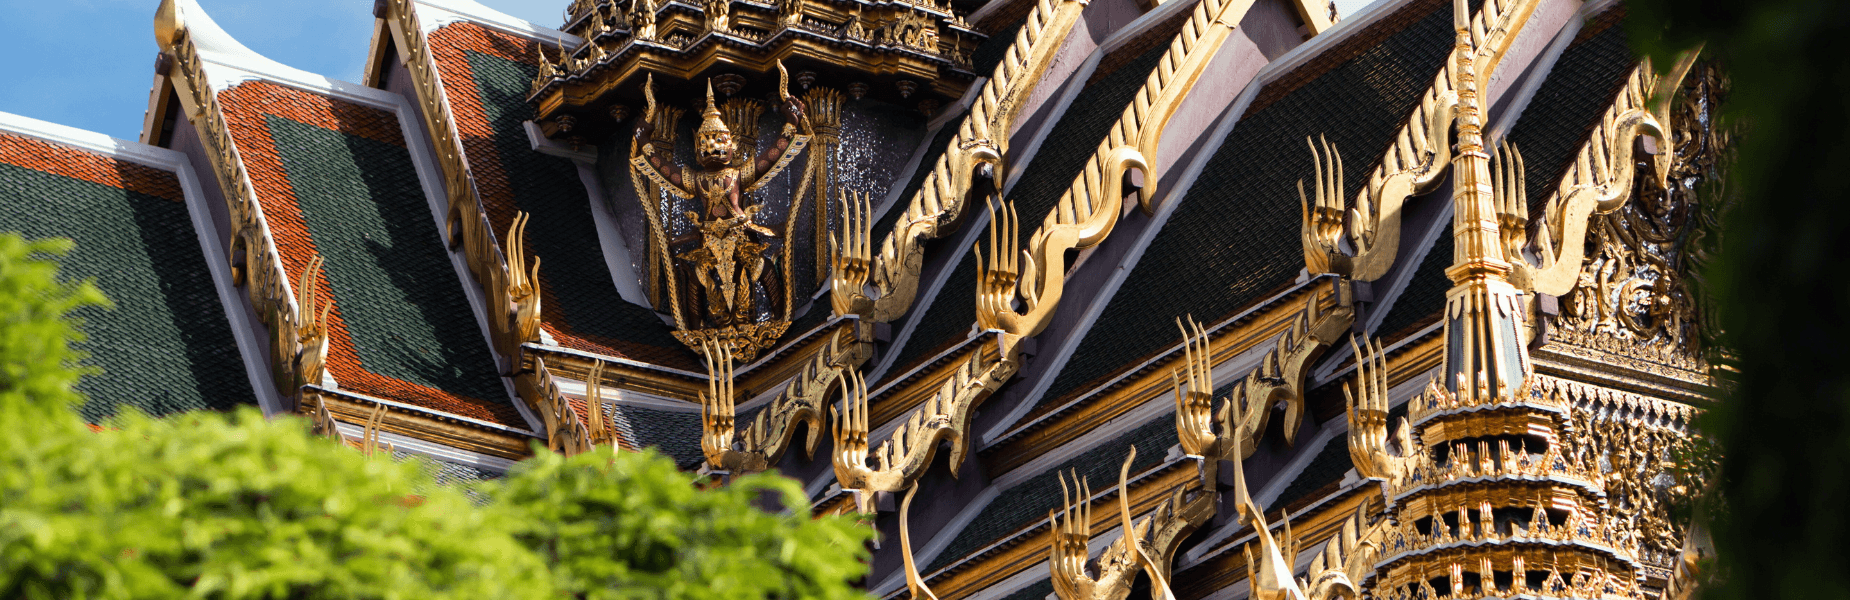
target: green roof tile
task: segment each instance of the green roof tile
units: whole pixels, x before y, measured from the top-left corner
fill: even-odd
[[[317,252],[322,256],[339,311],[363,367],[369,372],[496,404],[509,404],[491,355],[436,228],[407,149],[270,115],[265,119]]]
[[[106,419],[126,404],[158,416],[193,409],[222,410],[256,401],[185,204],[176,201],[7,164],[0,164],[0,231],[16,231],[29,238],[62,237],[75,240],[75,249],[61,260],[61,275],[68,280],[91,279],[115,304],[114,309],[83,308],[76,311],[88,339],[77,346],[91,355],[85,363],[102,368],[103,373],[85,377],[77,386],[90,400],[79,410],[92,424]]]

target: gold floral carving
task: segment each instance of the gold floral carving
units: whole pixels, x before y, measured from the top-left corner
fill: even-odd
[[[816,279],[819,285],[827,282],[831,268],[830,253],[822,251],[827,245],[831,229],[829,225],[829,199],[835,189],[834,149],[840,145],[841,111],[845,98],[841,92],[830,88],[817,86],[805,94],[804,98],[813,131],[813,146],[808,157],[806,179],[814,182],[814,247]],[[784,263],[794,265],[794,243],[786,243]],[[793,198],[790,214],[799,214],[804,200],[804,194]],[[784,239],[794,241],[797,219],[791,218]]]
[[[294,331],[298,349],[295,358],[296,372],[301,379],[296,385],[320,385],[324,375],[328,348],[327,318],[333,303],[324,304],[319,315],[315,313],[318,294],[316,282],[323,261],[319,255],[311,259],[295,289],[298,295],[297,305],[306,319]]]
[[[1231,502],[1234,506],[1240,521],[1253,527],[1257,535],[1258,555],[1256,559],[1251,545],[1244,547],[1249,573],[1251,597],[1257,600],[1305,600],[1306,596],[1294,577],[1294,560],[1298,553],[1298,542],[1292,534],[1288,520],[1284,524],[1282,535],[1275,538],[1264,516],[1264,511],[1254,503],[1248,492],[1244,477],[1241,452],[1227,452],[1234,479]],[[1226,436],[1224,446],[1236,448],[1247,445],[1248,434],[1235,425],[1241,421],[1240,415],[1241,407],[1239,401],[1229,401],[1226,408],[1228,415],[1224,422]],[[1270,407],[1253,407],[1257,410],[1266,411]]]
[[[1470,19],[1470,31],[1474,41],[1469,65],[1461,64],[1456,53],[1422,96],[1418,107],[1399,130],[1352,206],[1345,206],[1340,153],[1334,145],[1310,143],[1316,159],[1316,198],[1305,198],[1300,180],[1300,194],[1304,209],[1307,266],[1350,277],[1360,282],[1381,279],[1394,264],[1399,245],[1401,209],[1409,198],[1432,191],[1440,182],[1452,159],[1451,131],[1459,103],[1459,77],[1474,78],[1474,89],[1488,89],[1487,81],[1536,6],[1533,0],[1492,1]],[[1344,233],[1344,213],[1348,215],[1347,236],[1356,253],[1347,255],[1338,249],[1339,237]]]
[[[915,483],[906,492],[898,515],[903,567],[905,571],[908,590],[912,599],[938,600],[937,596],[929,589],[917,568],[915,559],[912,552],[909,531],[909,506],[919,486]]]
[[[1361,510],[1313,564],[1310,581],[1295,581],[1291,562],[1284,559],[1298,554],[1287,522],[1282,535],[1275,537],[1247,491],[1241,462],[1264,427],[1251,428],[1240,397],[1227,399],[1217,414],[1213,406],[1212,347],[1206,330],[1192,320],[1177,323],[1184,333],[1185,365],[1171,377],[1175,384],[1177,432],[1182,450],[1199,464],[1199,479],[1194,492],[1179,484],[1145,519],[1133,522],[1129,512],[1127,481],[1134,447],[1121,470],[1119,488],[1120,509],[1125,535],[1114,541],[1097,560],[1096,578],[1087,573],[1091,491],[1087,482],[1075,475],[1070,488],[1062,478],[1066,509],[1049,515],[1054,529],[1049,563],[1056,592],[1064,600],[1119,600],[1128,596],[1138,568],[1151,574],[1154,592],[1166,597],[1171,564],[1180,542],[1215,515],[1221,498],[1214,491],[1223,460],[1230,461],[1234,482],[1231,499],[1243,521],[1251,523],[1258,533],[1258,558],[1247,548],[1247,561],[1254,597],[1270,600],[1321,600],[1338,597],[1358,598],[1357,585],[1372,569],[1378,552],[1379,524],[1370,528]],[[1270,403],[1249,405],[1257,412],[1270,410]]]
[[[552,66],[542,68],[532,83],[528,100],[538,108],[536,122],[548,137],[571,137],[574,126],[565,119],[601,119],[601,107],[609,105],[626,88],[649,73],[690,81],[713,73],[714,65],[730,65],[763,71],[780,59],[817,63],[832,75],[900,80],[920,85],[935,101],[962,97],[973,78],[969,55],[983,35],[968,26],[951,6],[911,2],[871,3],[837,3],[814,0],[767,0],[763,2],[734,2],[730,0],[690,0],[671,10],[668,2],[633,0],[589,6],[570,15],[561,30],[585,39],[583,46],[565,51]],[[881,100],[909,93],[882,91]]]
[[[325,399],[318,395],[314,396],[316,408],[312,416],[312,433],[317,436],[339,439],[338,424],[327,407]]]
[[[588,445],[594,448],[601,445],[610,445],[614,448],[618,445],[617,436],[604,414],[601,390],[604,370],[604,362],[599,360],[593,362],[585,382],[586,388],[585,401],[589,414],[586,422]]]
[[[547,447],[552,451],[572,455],[590,451],[594,448],[592,433],[568,399],[559,389],[555,379],[542,357],[534,357],[533,380],[538,388],[536,396],[542,400],[536,407],[548,432]],[[600,411],[602,406],[588,403],[589,410]]]
[[[1660,152],[1669,156],[1668,176],[1662,182],[1642,181],[1634,184],[1633,199],[1613,211],[1591,216],[1585,244],[1590,247],[1573,288],[1561,299],[1558,314],[1547,316],[1547,349],[1661,375],[1705,381],[1708,368],[1705,340],[1717,326],[1702,305],[1700,269],[1712,245],[1704,241],[1713,234],[1720,202],[1705,202],[1696,189],[1717,179],[1717,164],[1728,143],[1726,132],[1717,131],[1711,109],[1720,85],[1713,66],[1706,66],[1687,77],[1670,110],[1670,141]]]
[[[859,314],[873,322],[891,322],[905,313],[915,299],[924,258],[924,242],[948,234],[950,225],[959,221],[966,207],[973,184],[980,175],[996,182],[1003,179],[1002,162],[1008,151],[1008,136],[1022,108],[1087,3],[1081,0],[1038,0],[1003,58],[975,98],[968,115],[933,166],[875,256],[870,245],[845,245],[844,260],[837,261],[831,278],[832,300],[838,315]],[[873,284],[874,295],[867,295],[866,283]],[[852,270],[865,267],[864,276]],[[850,272],[842,273],[843,265],[851,267]],[[847,278],[860,275],[859,283]]]
[[[1690,406],[1556,378],[1541,377],[1539,384],[1573,404],[1572,428],[1566,433],[1572,463],[1602,480],[1612,518],[1620,529],[1631,532],[1636,544],[1635,553],[1641,562],[1667,570],[1676,569],[1689,530],[1687,525],[1673,517],[1673,506],[1686,506],[1707,487],[1714,474],[1712,467],[1690,459],[1700,455],[1694,451],[1708,442],[1695,435],[1691,423],[1701,412]],[[1676,468],[1679,458],[1686,458],[1683,468]]]
[[[1253,0],[1205,0],[1199,4],[1146,81],[1068,189],[1029,239],[1026,249],[1020,247],[1012,207],[991,207],[992,216],[1000,209],[1009,215],[1006,239],[996,240],[996,219],[991,218],[991,259],[986,270],[978,248],[978,320],[1015,336],[1035,336],[1047,327],[1064,293],[1067,252],[1084,249],[1102,242],[1113,230],[1121,214],[1127,177],[1133,169],[1144,174],[1146,184],[1135,191],[1145,212],[1153,212],[1154,187],[1162,166],[1154,163],[1164,128],[1238,22],[1253,4]],[[1022,312],[1013,308],[1019,297]]]
[[[788,94],[788,74],[779,61],[779,90],[786,122],[775,148],[756,154],[757,119],[765,107],[755,100],[734,99],[717,106],[710,81],[701,125],[696,134],[697,167],[677,168],[666,159],[673,147],[655,142],[652,128],[641,125],[629,151],[631,178],[650,221],[652,247],[650,272],[673,273],[686,266],[694,276],[684,285],[670,275],[666,282],[677,326],[674,336],[691,348],[702,348],[711,342],[727,346],[732,357],[749,363],[778,340],[790,323],[793,281],[789,235],[794,232],[795,215],[815,173],[808,168],[790,200],[782,262],[766,252],[779,233],[756,222],[762,203],[741,206],[751,194],[773,179],[808,147],[810,126],[803,103]],[[671,256],[667,249],[660,191],[677,198],[700,200],[702,210],[685,212],[701,245]],[[644,84],[646,107],[641,119],[660,128],[652,75]],[[696,306],[684,308],[679,301],[684,297],[705,299]],[[760,284],[769,296],[766,303],[758,300]]]
[[[832,334],[827,346],[819,350],[771,403],[759,412],[741,436],[736,433],[736,409],[733,385],[733,360],[727,347],[710,342],[702,348],[709,372],[709,389],[700,394],[703,428],[701,444],[709,469],[728,472],[735,476],[768,470],[779,462],[795,440],[798,424],[808,427],[803,447],[806,456],[813,456],[823,430],[822,410],[836,381],[869,357],[866,346],[853,340],[844,345],[842,338],[847,333],[838,331]]]
[[[1186,454],[1227,459],[1237,450],[1241,457],[1251,457],[1268,426],[1272,406],[1285,403],[1283,430],[1287,444],[1293,444],[1304,415],[1307,368],[1352,326],[1353,308],[1343,306],[1327,312],[1319,310],[1317,294],[1311,294],[1301,311],[1256,368],[1231,387],[1231,395],[1216,414],[1211,407],[1215,386],[1212,374],[1212,348],[1208,332],[1191,318],[1177,323],[1184,336],[1184,366],[1173,376],[1177,398],[1178,431]],[[1217,436],[1211,427],[1215,421],[1227,423],[1229,428]],[[1233,436],[1243,441],[1237,447],[1230,441]]]

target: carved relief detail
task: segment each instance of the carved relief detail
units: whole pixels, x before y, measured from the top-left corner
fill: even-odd
[[[1700,267],[1708,252],[1714,251],[1707,239],[1717,231],[1718,207],[1705,206],[1698,189],[1718,180],[1718,159],[1729,143],[1725,132],[1717,130],[1712,112],[1720,84],[1713,66],[1707,66],[1685,81],[1671,109],[1670,146],[1659,151],[1669,154],[1668,174],[1661,186],[1652,178],[1637,178],[1631,201],[1608,213],[1591,216],[1585,257],[1572,289],[1560,299],[1558,315],[1549,316],[1547,348],[1597,359],[1617,355],[1645,363],[1653,373],[1688,376],[1708,372],[1705,341],[1713,324],[1702,305]]]

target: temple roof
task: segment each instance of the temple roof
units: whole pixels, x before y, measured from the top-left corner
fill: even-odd
[[[458,21],[439,26],[426,36],[452,110],[474,181],[496,238],[505,236],[518,211],[529,214],[527,250],[543,262],[538,276],[542,299],[542,326],[560,347],[691,371],[700,370],[695,354],[668,334],[669,329],[653,310],[624,300],[616,287],[600,243],[601,236],[587,190],[572,160],[536,152],[523,123],[533,119],[533,108],[524,100],[537,70],[537,40],[488,27],[473,21]]]
[[[396,114],[348,100],[259,80],[246,82],[218,94],[232,138],[238,146],[288,276],[297,280],[315,255],[327,261],[317,285],[333,308],[328,324],[331,339],[328,371],[344,390],[507,426],[526,425],[502,383],[439,231]]]
[[[1296,182],[1314,172],[1305,137],[1326,136],[1354,159],[1345,162],[1346,197],[1366,181],[1375,156],[1385,149],[1451,50],[1451,13],[1448,2],[1424,0],[1411,2],[1274,81],[1261,90],[1147,249],[1040,399],[1035,414],[1177,344],[1176,316],[1187,314],[1206,322],[1220,322],[1291,286],[1303,268]]]
[[[221,304],[219,280],[224,277],[222,250],[209,243],[187,203],[198,200],[192,176],[177,153],[0,113],[0,231],[17,232],[28,238],[63,237],[76,242],[73,250],[59,261],[64,282],[91,280],[110,300],[112,306],[77,308],[85,338],[74,346],[88,355],[84,363],[99,370],[83,378],[76,388],[90,400],[80,409],[86,420],[99,423],[126,405],[157,416],[188,410],[222,410],[259,403],[256,390],[268,388],[267,377],[240,355],[261,348],[241,348]]]

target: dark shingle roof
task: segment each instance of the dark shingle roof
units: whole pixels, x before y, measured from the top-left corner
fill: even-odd
[[[1451,231],[1449,226],[1439,234],[1413,274],[1406,287],[1396,299],[1374,334],[1388,341],[1396,340],[1411,333],[1410,329],[1425,326],[1435,321],[1444,304],[1446,294],[1453,285],[1445,272],[1453,263],[1454,239]]]
[[[411,460],[418,460],[423,470],[434,478],[436,483],[441,486],[455,486],[476,505],[481,506],[489,503],[491,499],[474,485],[486,481],[498,480],[505,477],[505,473],[489,470],[412,453],[404,450],[393,450],[393,460],[400,462]]]
[[[1359,44],[1352,57],[1307,82],[1288,75],[1266,88],[1291,87],[1279,100],[1247,112],[1221,146],[1092,328],[1039,402],[1043,409],[1177,342],[1173,318],[1186,313],[1208,322],[1219,321],[1290,284],[1302,268],[1297,180],[1313,175],[1311,155],[1304,145],[1305,136],[1325,135],[1351,158],[1345,162],[1345,178],[1355,193],[1433,78],[1453,45],[1450,3],[1417,2],[1402,10],[1426,10],[1409,18],[1387,18],[1325,53],[1337,57]],[[1316,60],[1299,70],[1324,68]],[[1388,25],[1404,29],[1377,32]]]
[[[88,339],[75,346],[91,355],[84,363],[101,368],[103,372],[84,377],[77,387],[89,400],[79,411],[88,422],[101,422],[126,404],[157,416],[194,409],[224,410],[256,400],[177,182],[171,173],[26,138],[0,134],[0,231],[17,232],[28,238],[62,237],[74,240],[75,248],[60,260],[62,278],[68,281],[90,279],[114,304],[113,308],[88,307],[76,310]]]
[[[678,467],[684,470],[696,469],[705,459],[700,443],[702,426],[700,413],[659,410],[629,405],[612,404],[614,420],[620,430],[636,449],[652,447],[674,460]],[[738,423],[750,423],[749,416],[738,419]]]
[[[1049,511],[1062,508],[1060,475],[1076,469],[1081,477],[1090,483],[1095,494],[1114,487],[1125,455],[1133,445],[1138,453],[1131,470],[1133,476],[1163,462],[1169,448],[1177,443],[1173,413],[1166,414],[1000,493],[952,541],[937,557],[927,571],[938,570],[1023,528],[1045,519]]]
[[[1329,440],[1311,461],[1266,509],[1268,513],[1286,508],[1295,502],[1314,492],[1340,481],[1353,466],[1348,450],[1346,435],[1338,435]]]
[[[1527,174],[1526,188],[1532,218],[1540,218],[1549,194],[1553,192],[1596,123],[1624,85],[1637,60],[1628,45],[1625,27],[1617,25],[1624,15],[1623,8],[1612,8],[1590,20],[1556,62],[1507,137],[1508,142],[1518,148],[1524,158]]]
[[[430,34],[434,57],[443,76],[479,193],[497,239],[503,238],[517,211],[530,214],[526,243],[529,254],[541,258],[542,325],[562,347],[689,370],[699,370],[697,356],[670,335],[670,329],[651,309],[624,301],[617,292],[604,256],[587,192],[570,160],[534,152],[522,123],[533,118],[533,108],[524,100],[537,70],[533,41],[490,30],[475,23],[452,23]]]
[[[506,403],[507,393],[498,380],[495,367],[431,217],[408,152],[404,148],[271,115],[267,123],[316,252],[325,260],[324,271],[332,287],[338,312],[360,364],[371,373],[443,390],[460,396]]]
[[[1009,195],[1024,223],[1021,233],[1024,248],[1042,216],[1051,210],[1067,189],[1141,87],[1143,81],[1168,49],[1166,45],[1154,45],[1095,84],[1084,88],[1041,144],[1039,150]],[[957,248],[951,254],[959,263],[940,289],[907,342],[889,373],[902,373],[922,361],[966,338],[974,324],[976,270],[967,248]],[[987,210],[973,205],[972,210]]]

